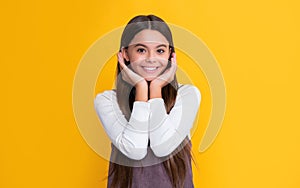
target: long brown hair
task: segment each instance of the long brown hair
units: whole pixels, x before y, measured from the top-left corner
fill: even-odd
[[[152,15],[142,15],[134,17],[130,20],[124,30],[122,35],[120,48],[125,47],[126,48],[137,33],[145,29],[149,29],[159,31],[168,40],[171,53],[175,52],[171,31],[166,23],[159,17]],[[184,182],[188,168],[188,163],[191,158],[191,147],[189,139],[187,137],[174,152],[169,155],[167,159],[162,163],[169,177],[172,187],[177,188],[181,188],[184,186]],[[118,63],[117,68],[116,91],[118,103],[120,108],[127,120],[129,120],[134,101],[135,101],[135,88],[123,80],[120,75],[120,67]],[[133,171],[134,167],[122,165],[111,162],[109,177],[112,176],[111,188],[126,188],[131,187]],[[165,103],[167,113],[169,113],[174,105],[176,99],[178,87],[176,76],[173,81],[162,88],[162,97]],[[117,155],[122,155],[120,151],[117,150]],[[171,55],[170,54],[169,60],[170,62]],[[131,62],[125,62],[128,64]]]

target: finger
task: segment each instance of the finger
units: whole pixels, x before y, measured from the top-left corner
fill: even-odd
[[[124,63],[124,59],[121,52],[118,52],[117,56],[118,58],[119,63],[125,64]]]
[[[118,52],[117,57],[118,57],[118,61],[121,67],[121,69],[124,69],[126,66],[124,62],[124,60],[123,56],[121,52]]]
[[[177,64],[176,57],[176,55],[174,51],[172,54],[171,62],[172,62],[176,64]]]
[[[171,59],[171,67],[170,68],[172,72],[175,72],[177,70],[177,66],[176,57],[175,53],[172,54],[174,54],[172,58]]]

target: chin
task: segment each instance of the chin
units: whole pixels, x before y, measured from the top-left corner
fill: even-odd
[[[147,81],[151,81],[155,79],[157,77],[152,76],[154,77],[145,77],[144,79]]]

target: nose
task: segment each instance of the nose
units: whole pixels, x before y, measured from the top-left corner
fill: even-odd
[[[151,63],[155,62],[156,61],[155,58],[155,54],[152,50],[150,51],[149,51],[146,58],[146,62]]]
[[[153,58],[147,58],[144,60],[148,63],[153,63],[154,62]]]

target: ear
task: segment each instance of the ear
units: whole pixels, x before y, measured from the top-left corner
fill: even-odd
[[[126,59],[124,60],[129,61],[128,51],[129,50],[123,47],[121,50],[122,54],[122,56]]]

